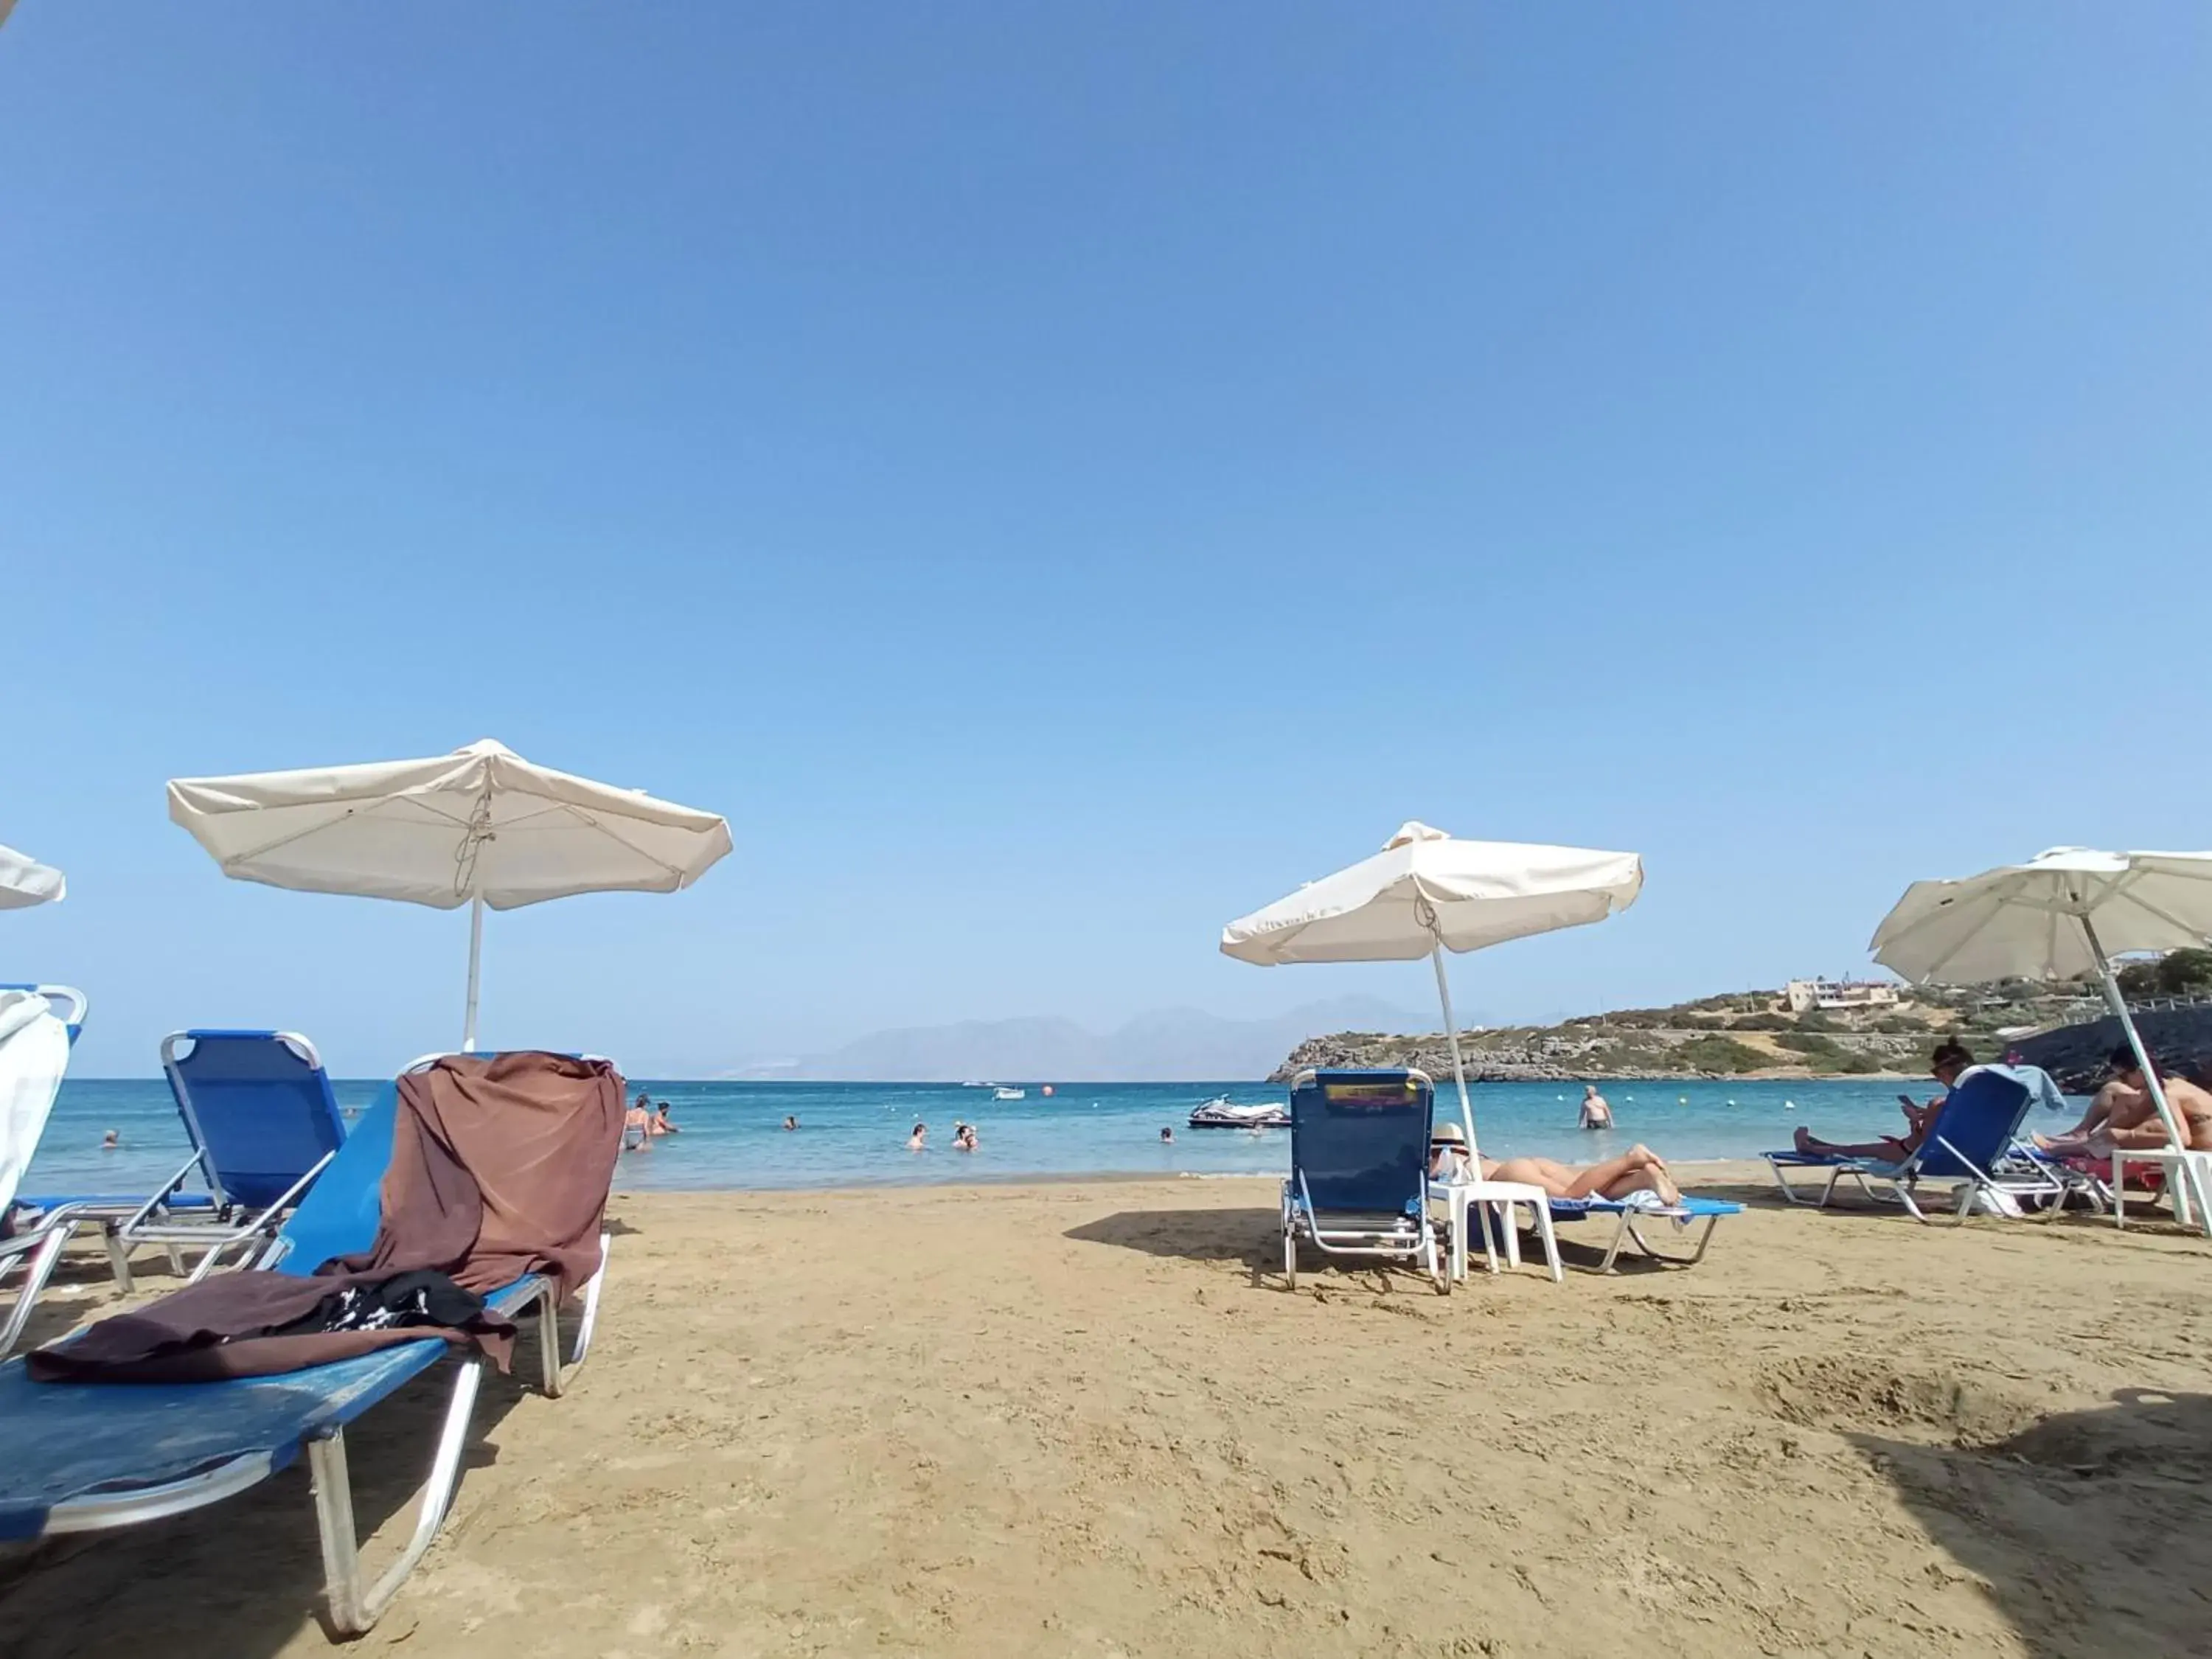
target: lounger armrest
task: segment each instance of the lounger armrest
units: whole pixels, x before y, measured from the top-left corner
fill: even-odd
[[[201,1154],[196,1150],[172,1178],[126,1220],[120,1224],[120,1230],[126,1233],[146,1224],[153,1212],[173,1195],[193,1170],[201,1164]]]

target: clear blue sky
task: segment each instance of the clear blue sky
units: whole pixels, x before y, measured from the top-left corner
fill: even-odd
[[[1251,1013],[1352,990],[1423,1006],[1425,968],[1251,969],[1215,953],[1220,923],[1369,850],[1408,815],[1463,833],[1638,849],[1648,861],[1644,902],[1608,925],[1456,961],[1462,1004],[1504,1012],[1638,1003],[1850,966],[1900,888],[2063,844],[2212,844],[2205,620],[2212,594],[2212,8],[2179,3],[1173,5],[210,6],[22,0],[0,40],[0,541],[12,716],[0,757],[0,836],[69,871],[67,903],[0,920],[0,976],[71,979],[98,1000],[84,1072],[146,1073],[160,1032],[191,1023],[297,1025],[361,1073],[457,1036],[464,917],[228,883],[162,810],[167,776],[420,754],[494,734],[533,758],[726,812],[739,849],[690,894],[582,899],[492,919],[486,1037],[601,1048],[641,1073],[709,1071],[894,1024],[1061,1012],[1101,1025],[1166,1003]]]

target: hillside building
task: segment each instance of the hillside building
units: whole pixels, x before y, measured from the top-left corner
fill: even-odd
[[[1790,981],[1785,987],[1784,1000],[1790,1012],[1796,1013],[1893,1007],[1900,1002],[1900,988],[1887,982],[1814,979]]]

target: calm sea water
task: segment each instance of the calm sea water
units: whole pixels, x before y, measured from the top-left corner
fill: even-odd
[[[1190,1108],[1219,1092],[1240,1103],[1286,1100],[1284,1088],[1253,1083],[1060,1085],[1049,1099],[1033,1084],[1022,1101],[997,1102],[989,1090],[942,1085],[632,1081],[668,1103],[682,1134],[657,1140],[650,1152],[624,1155],[619,1185],[626,1188],[731,1189],[950,1182],[1091,1174],[1282,1174],[1287,1164],[1287,1132],[1190,1131],[1184,1123]],[[1784,1145],[1801,1122],[1831,1138],[1865,1139],[1899,1128],[1896,1084],[1859,1080],[1717,1083],[1652,1080],[1604,1085],[1620,1127],[1607,1134],[1575,1128],[1578,1086],[1484,1084],[1474,1091],[1479,1132],[1492,1155],[1532,1153],[1583,1163],[1643,1140],[1673,1159],[1741,1158]],[[65,1082],[24,1189],[26,1194],[143,1193],[173,1171],[186,1148],[169,1093],[162,1080]],[[381,1085],[371,1079],[337,1085],[342,1107],[364,1107]],[[978,1126],[980,1150],[958,1153],[949,1145],[956,1119]],[[903,1145],[915,1121],[930,1125],[930,1150],[909,1154]],[[121,1150],[100,1150],[103,1130],[121,1131]],[[1439,1116],[1455,1106],[1449,1085],[1438,1091]],[[796,1133],[780,1128],[787,1114],[801,1120]],[[1172,1146],[1157,1139],[1163,1125],[1176,1131]],[[1926,1087],[1904,1085],[1919,1099]]]

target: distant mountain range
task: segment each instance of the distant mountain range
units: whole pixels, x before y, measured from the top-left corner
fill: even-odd
[[[1189,1009],[1166,1009],[1143,1014],[1103,1035],[1066,1018],[1038,1017],[884,1030],[858,1038],[825,1054],[736,1068],[730,1077],[863,1081],[1154,1081],[1255,1079],[1265,1077],[1291,1047],[1319,1032],[1349,1030],[1403,1034],[1434,1028],[1436,1019],[1365,997],[1350,996],[1304,1006],[1271,1018],[1240,1021]]]

